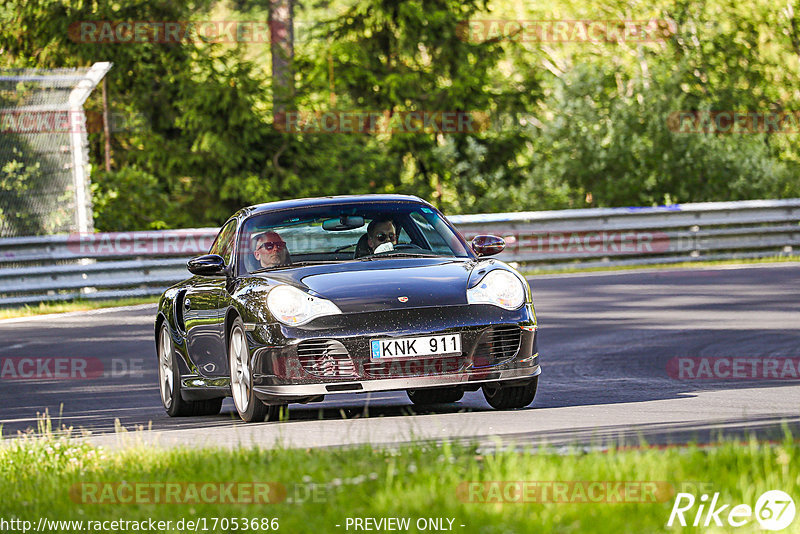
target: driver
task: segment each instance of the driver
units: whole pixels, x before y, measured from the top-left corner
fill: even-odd
[[[388,219],[374,219],[368,224],[367,231],[367,243],[370,249],[371,253],[374,253],[376,248],[385,243],[391,243],[392,246],[397,244],[397,234],[392,220]],[[388,250],[393,249],[389,246]]]
[[[269,231],[259,235],[254,239],[253,248],[253,253],[256,259],[260,264],[260,268],[265,268],[292,264],[291,260],[286,244],[277,232]]]

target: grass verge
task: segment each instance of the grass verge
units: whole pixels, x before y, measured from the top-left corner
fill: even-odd
[[[82,521],[85,530],[91,521],[173,521],[159,531],[178,532],[176,521],[198,521],[197,531],[212,532],[277,530],[290,533],[353,532],[347,518],[409,518],[408,532],[423,531],[416,522],[421,518],[442,521],[441,526],[463,533],[574,532],[761,532],[754,515],[743,527],[692,528],[666,527],[678,491],[692,493],[699,501],[684,515],[691,526],[702,494],[720,493],[717,505],[731,504],[720,517],[724,523],[733,505],[746,504],[754,508],[759,495],[768,490],[780,489],[797,498],[800,493],[800,445],[789,436],[780,444],[765,445],[754,440],[744,444],[724,443],[714,447],[648,448],[557,454],[552,451],[481,450],[476,447],[450,444],[419,444],[390,449],[365,446],[349,449],[268,450],[250,449],[127,449],[113,453],[65,437],[33,438],[6,441],[0,448],[0,518],[30,521]],[[226,483],[250,484],[232,489],[230,500],[252,500],[257,484],[269,483],[269,493],[259,492],[264,503],[217,502],[229,498],[222,489]],[[521,481],[540,490],[527,495],[531,502],[517,503]],[[51,532],[78,532],[77,525],[45,523]],[[800,517],[784,532],[797,532]],[[135,531],[129,526],[117,525],[118,532]],[[172,499],[181,501],[165,503],[172,487]],[[241,525],[244,518],[251,521],[246,529]],[[599,491],[593,482],[605,483]]]
[[[520,272],[527,276],[592,272],[606,272],[636,270],[686,268],[699,268],[732,265],[748,265],[772,263],[800,263],[800,256],[776,256],[772,257],[735,259],[707,261],[696,261],[673,263],[663,263],[643,265],[603,266],[581,267],[579,263],[574,267],[568,267],[551,270],[537,268],[529,269],[520,268]]]
[[[37,315],[91,310],[114,307],[153,303],[157,303],[159,299],[158,295],[149,297],[134,297],[110,300],[79,300],[64,302],[45,302],[34,305],[26,305],[18,307],[0,309],[0,319],[4,319],[33,316]]]

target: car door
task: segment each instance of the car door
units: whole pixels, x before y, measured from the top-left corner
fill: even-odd
[[[226,363],[227,359],[225,334],[221,306],[221,297],[226,285],[226,276],[215,277],[196,276],[186,294],[183,301],[188,353],[202,376],[221,376],[226,374]],[[209,254],[218,254],[224,258],[227,265],[230,265],[236,231],[237,221],[234,219],[225,224],[209,250]]]

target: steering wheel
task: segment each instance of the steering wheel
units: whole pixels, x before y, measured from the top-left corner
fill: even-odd
[[[357,244],[356,243],[352,243],[338,248],[334,250],[334,253],[343,251],[347,249],[352,247],[356,247]]]
[[[423,250],[422,247],[412,243],[408,243],[406,244],[400,244],[394,245],[393,250]]]

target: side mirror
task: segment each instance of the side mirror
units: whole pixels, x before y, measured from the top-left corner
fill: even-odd
[[[494,255],[503,251],[505,247],[505,242],[501,237],[490,235],[477,235],[471,242],[472,250],[480,257]]]
[[[222,257],[216,254],[208,254],[193,258],[187,262],[187,269],[193,274],[203,276],[227,276],[227,267]]]

